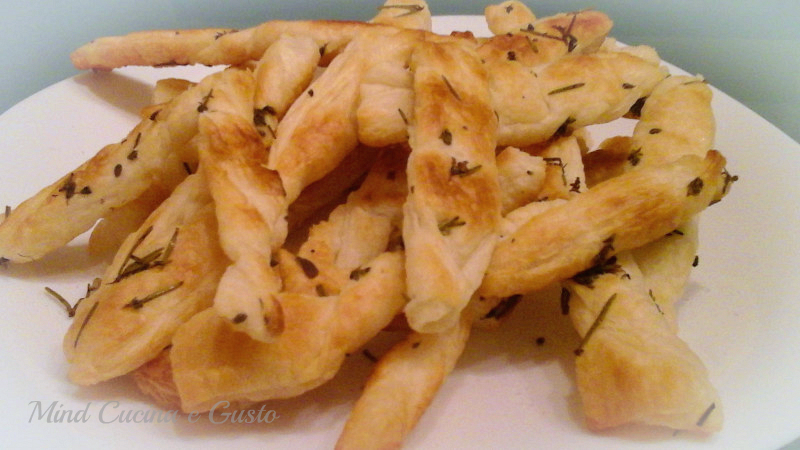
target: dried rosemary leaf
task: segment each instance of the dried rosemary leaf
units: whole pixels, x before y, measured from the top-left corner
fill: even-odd
[[[610,297],[606,302],[595,320],[592,324],[580,343],[578,348],[574,352],[576,356],[582,355],[584,347],[588,342],[591,337],[603,321],[609,310],[617,295],[618,294],[614,293]]]
[[[451,233],[452,229],[458,227],[466,225],[466,222],[462,220],[458,215],[452,218],[438,224],[438,228],[441,234],[445,236],[449,235]]]

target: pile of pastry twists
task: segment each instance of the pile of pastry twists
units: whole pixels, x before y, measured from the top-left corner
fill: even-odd
[[[461,355],[473,326],[498,327],[519,300],[536,301],[537,292],[561,285],[563,308],[583,341],[575,351],[577,382],[587,426],[595,431],[632,422],[709,433],[722,427],[722,405],[701,361],[676,334],[675,303],[681,296],[696,257],[699,213],[725,196],[732,181],[723,156],[715,150],[711,92],[701,77],[670,76],[651,47],[623,47],[608,36],[613,22],[602,12],[585,10],[538,18],[522,2],[510,1],[485,8],[492,37],[476,37],[467,31],[440,36],[431,32],[431,13],[424,1],[389,1],[370,22],[270,21],[245,30],[212,29],[144,32],[98,39],[76,50],[71,58],[78,69],[108,70],[127,65],[207,64],[221,67],[198,83],[166,78],[155,85],[152,102],[130,133],[8,213],[0,226],[0,254],[4,263],[23,263],[43,257],[92,227],[89,251],[115,254],[100,280],[80,303],[63,343],[71,381],[86,386],[128,374],[161,405],[198,413],[224,400],[240,406],[301,395],[333,378],[346,358],[386,328],[406,330],[408,336],[379,358],[340,435],[338,449],[400,447]],[[638,119],[633,135],[614,137],[594,146],[585,127],[624,117]]]

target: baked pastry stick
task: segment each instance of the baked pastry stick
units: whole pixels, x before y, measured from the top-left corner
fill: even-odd
[[[255,89],[253,104],[254,113],[254,122],[266,146],[270,146],[276,137],[277,125],[292,104],[311,82],[320,59],[320,53],[316,43],[310,37],[283,35],[270,45],[256,64],[254,69]]]
[[[110,70],[126,66],[163,66],[201,64],[210,66],[217,65],[239,65],[259,60],[267,49],[284,35],[301,36],[313,39],[323,59],[327,61],[339,54],[354,37],[367,30],[373,30],[393,33],[396,26],[417,28],[413,25],[424,25],[426,15],[430,21],[430,10],[424,2],[418,0],[405,4],[424,7],[420,10],[414,9],[406,19],[388,17],[391,8],[383,9],[375,18],[375,23],[350,21],[314,20],[300,20],[296,21],[274,20],[241,30],[226,28],[140,31],[121,36],[109,36],[96,39],[76,49],[70,56],[73,65],[80,70]],[[390,7],[394,2],[387,2]]]
[[[572,280],[565,283],[571,294],[569,299],[570,317],[583,340],[576,352],[577,383],[587,424],[593,431],[629,423],[637,423],[664,426],[679,430],[714,432],[721,428],[723,419],[719,397],[711,383],[706,369],[701,361],[675,333],[659,307],[648,294],[643,277],[629,253],[622,253],[616,258],[613,269],[578,281]]]
[[[356,114],[360,85],[365,72],[372,66],[388,60],[406,60],[416,37],[416,33],[406,33],[394,28],[396,34],[392,36],[365,31],[357,36],[347,47],[290,107],[277,129],[277,136],[270,150],[268,167],[280,173],[288,203],[293,202],[305,187],[322,178],[336,167],[358,144]]]
[[[404,310],[411,328],[420,332],[441,332],[455,325],[461,312],[480,283],[496,241],[501,206],[495,159],[495,134],[497,122],[490,103],[486,73],[474,51],[458,44],[422,42],[414,50],[411,67],[414,72],[415,102],[409,142],[412,149],[407,168],[409,191],[404,210],[403,235],[406,251],[407,288],[410,301]]]
[[[284,193],[278,173],[265,168],[266,152],[252,122],[247,119],[220,112],[209,111],[200,116],[199,150],[201,159],[200,170],[206,174],[210,191],[213,198],[218,222],[220,244],[232,262],[220,280],[214,300],[214,310],[223,318],[231,322],[235,329],[245,332],[255,339],[270,341],[283,330],[280,304],[274,296],[281,288],[280,278],[270,265],[272,254],[285,240],[287,231]]]
[[[466,345],[472,325],[472,317],[466,310],[454,326],[440,333],[425,333],[411,332],[379,359],[361,395],[351,411],[336,445],[337,449],[399,449],[433,399],[448,374],[452,372]]]
[[[402,209],[407,193],[405,170],[408,152],[407,148],[399,147],[380,150],[370,149],[379,154],[359,188],[347,196],[346,202],[336,207],[327,218],[311,227],[307,238],[295,255],[286,250],[278,252],[278,267],[284,282],[283,291],[313,295],[338,295],[346,284],[351,280],[360,278],[371,270],[367,263],[389,248],[398,247],[402,218]]]
[[[498,244],[478,293],[485,296],[506,297],[543,288],[553,282],[567,279],[621,251],[635,248],[662,237],[724,195],[729,181],[724,169],[725,159],[720,153],[712,150],[703,158],[689,154],[673,162],[629,172],[610,179],[533,218],[523,225],[509,238]]]
[[[530,47],[528,38],[521,35],[514,35],[501,41],[489,41],[477,47],[489,76],[491,102],[499,119],[497,142],[499,146],[515,146],[520,148],[544,142],[554,137],[560,137],[587,125],[609,122],[625,115],[640,98],[647,96],[667,74],[649,51],[637,51],[608,50],[582,54],[572,53],[551,60],[539,67],[524,64],[528,55],[537,56],[532,61],[541,60]],[[377,78],[370,78],[370,84],[362,89],[358,115],[359,139],[370,145],[385,145],[402,142],[406,137],[407,123],[414,120],[407,110],[414,102],[414,91],[403,71],[396,67],[385,72],[390,75],[384,83]],[[514,60],[508,60],[508,52],[514,53]],[[466,45],[470,45],[468,40],[461,39]]]
[[[69,380],[81,385],[93,384],[126,374],[152,359],[171,343],[172,336],[177,328],[195,314],[211,306],[219,278],[229,263],[217,240],[207,238],[218,233],[212,201],[201,175],[188,176],[148,218],[137,231],[127,238],[104,275],[100,287],[80,302],[73,321],[63,340],[63,350],[69,363]]]
[[[222,74],[216,73],[207,77],[140,122],[121,142],[108,145],[86,162],[15,208],[0,225],[0,257],[7,261],[20,262],[33,261],[64,245],[96,223],[104,215],[138,198],[149,189],[160,189],[170,191],[187,176],[186,166],[196,167],[197,154],[190,142],[197,132],[197,117],[200,111],[218,104],[217,108],[225,108],[234,112],[241,112],[242,108],[251,109],[251,105],[224,101],[224,92],[213,87]]]
[[[639,111],[639,120],[631,137],[623,138],[618,137],[605,141],[598,150],[588,154],[587,174],[595,183],[602,179],[627,171],[670,162],[684,155],[703,155],[714,143],[715,125],[711,104],[712,92],[700,77],[677,75],[666,79],[657,85]],[[671,230],[661,239],[633,250],[634,257],[645,275],[647,289],[658,304],[670,324],[677,330],[674,304],[682,294],[697,254],[699,216]]]
[[[335,209],[328,220],[317,225],[311,230],[309,240],[298,257],[281,250],[278,269],[285,280],[285,290],[275,295],[283,310],[284,330],[273,342],[261,342],[234,331],[229,322],[208,311],[198,314],[176,334],[170,354],[175,382],[185,411],[207,410],[220,400],[245,403],[295,396],[322,384],[334,376],[347,354],[359,348],[392,321],[406,302],[402,251],[385,251],[391,236],[396,235],[405,192],[405,183],[401,171],[405,153],[387,154],[378,161],[360,189],[350,195],[348,202]],[[370,242],[360,242],[359,230],[370,233]],[[357,229],[343,233],[349,226]]]
[[[714,115],[711,106],[712,92],[701,77],[673,76],[658,84],[641,109],[641,117],[634,130],[631,142],[631,152],[633,156],[629,162],[632,167],[645,167],[672,161],[686,154],[701,155],[713,146],[715,131]],[[675,305],[684,292],[692,268],[696,263],[699,240],[699,228],[700,216],[696,216],[657,241],[633,250],[633,256],[643,273],[648,292],[657,303],[674,330],[678,328]],[[632,161],[638,161],[637,166],[632,166]]]

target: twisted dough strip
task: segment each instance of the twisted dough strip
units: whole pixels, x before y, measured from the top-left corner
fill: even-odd
[[[69,380],[82,385],[94,384],[129,372],[152,359],[168,346],[176,329],[196,313],[211,306],[218,281],[228,262],[216,239],[209,239],[217,230],[211,199],[200,175],[192,175],[179,185],[142,225],[139,230],[128,237],[107,270],[100,287],[80,303],[73,321],[64,338],[63,349],[69,364]]]
[[[275,295],[283,310],[284,331],[270,343],[253,340],[243,333],[235,333],[228,323],[208,311],[197,315],[176,333],[171,354],[175,381],[185,411],[206,410],[220,400],[247,402],[295,396],[328,381],[338,370],[346,355],[367,342],[393,319],[406,302],[402,252],[383,251],[399,219],[405,182],[398,170],[405,155],[401,151],[381,159],[362,187],[331,215],[330,220],[315,227],[303,252],[303,262],[285,252],[279,253],[279,269],[286,280],[286,290]],[[378,232],[372,231],[371,241],[352,249],[347,248],[353,239],[359,239],[358,231],[384,221]],[[359,228],[340,242],[342,226]],[[323,280],[331,280],[323,286],[328,292],[304,288],[318,285]]]
[[[663,236],[723,196],[730,181],[723,171],[725,160],[720,153],[711,150],[704,159],[693,155],[684,156],[672,163],[643,168],[608,180],[556,207],[536,216],[520,228],[509,238],[498,244],[479,291],[480,295],[504,297],[540,289],[554,281],[566,279],[596,264],[599,254],[606,258],[621,251],[638,247]]]
[[[451,43],[440,44],[422,41],[415,50],[412,58],[415,92],[414,121],[410,129],[410,144],[412,149],[407,170],[409,193],[404,209],[403,235],[406,251],[407,288],[410,300],[404,311],[412,328],[421,332],[443,331],[453,326],[483,276],[497,237],[497,227],[500,217],[500,196],[494,152],[495,146],[496,119],[490,105],[486,74],[476,54],[471,49]]]
[[[576,378],[585,417],[589,428],[596,430],[632,423],[639,423],[670,427],[677,430],[712,432],[721,429],[723,418],[719,396],[709,379],[709,375],[701,360],[676,334],[660,308],[649,295],[642,275],[629,253],[621,253],[616,259],[617,266],[611,272],[600,274],[589,283],[570,280],[565,284],[572,294],[569,299],[570,317],[583,340],[576,357]]]
[[[136,199],[148,189],[158,188],[170,191],[187,175],[186,166],[196,166],[197,155],[189,141],[197,134],[197,118],[200,110],[213,107],[241,114],[252,114],[252,105],[229,101],[224,89],[214,89],[222,73],[214,73],[178,96],[163,108],[141,121],[123,141],[105,147],[85,163],[21,204],[0,225],[0,257],[16,262],[33,261],[62,246],[89,228],[99,219],[112,210]]]

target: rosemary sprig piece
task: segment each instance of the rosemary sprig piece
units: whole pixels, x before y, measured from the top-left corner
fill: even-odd
[[[565,92],[583,87],[587,83],[583,82],[578,82],[580,83],[576,83],[559,88],[553,90],[549,92],[548,91],[548,95],[553,95]]]
[[[451,233],[452,229],[458,227],[466,225],[466,222],[458,217],[460,216],[456,216],[446,221],[438,223],[438,228],[441,234],[445,236],[449,235]]]
[[[457,161],[455,157],[451,157],[451,163],[450,172],[449,172],[451,176],[457,176],[464,177],[472,174],[476,172],[481,169],[482,165],[477,165],[472,167],[468,167],[468,161]]]
[[[137,298],[136,297],[129,302],[124,305],[123,308],[141,309],[145,304],[160,297],[169,293],[177,289],[183,285],[183,281],[179,281],[179,282],[172,285],[149,294],[141,299]]]
[[[615,292],[606,302],[595,320],[581,341],[578,348],[574,352],[576,356],[582,355],[585,346],[593,334],[605,318],[611,305],[616,298],[617,294]]]
[[[73,306],[60,294],[51,288],[49,287],[44,287],[45,291],[56,299],[66,309],[67,313],[70,318],[74,317],[77,304]]]
[[[83,321],[76,335],[73,345],[74,348],[77,347],[80,338],[87,324],[95,312],[100,302],[95,302],[92,306]]]
[[[406,4],[400,5],[385,5],[378,7],[378,10],[391,9],[398,9],[405,10],[406,12],[394,17],[402,17],[414,14],[420,12],[424,10],[424,6],[420,5]]]
[[[461,97],[460,96],[453,86],[449,81],[446,76],[443,75],[441,76],[444,82],[451,93],[457,100],[461,101]]]

